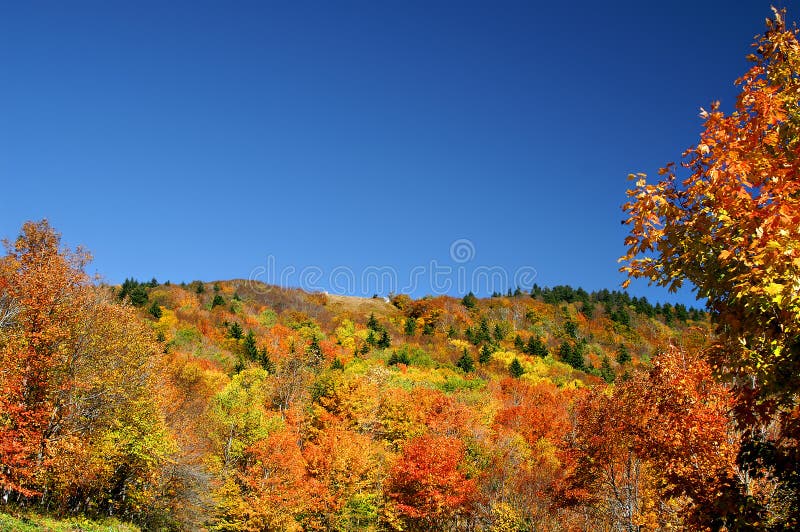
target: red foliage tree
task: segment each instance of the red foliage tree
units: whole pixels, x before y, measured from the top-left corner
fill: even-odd
[[[412,439],[405,446],[401,455],[392,468],[385,490],[394,503],[398,511],[405,519],[412,530],[422,530],[439,529],[447,523],[466,517],[477,498],[476,482],[472,479],[468,479],[461,467],[465,451],[463,443],[457,439],[446,436],[423,435]]]

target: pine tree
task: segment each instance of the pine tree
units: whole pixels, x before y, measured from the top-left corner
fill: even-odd
[[[526,352],[526,349],[525,344],[522,338],[519,334],[517,334],[514,339],[514,344],[516,349],[521,352]]]
[[[368,334],[365,340],[367,345],[371,346],[375,346],[377,342],[375,335],[374,330],[370,329]]]
[[[607,356],[603,356],[600,369],[600,376],[608,383],[614,382],[616,376],[610,364],[610,360]]]
[[[479,358],[479,364],[485,364],[489,363],[491,359],[492,351],[488,345],[484,344],[480,351]]]
[[[402,350],[393,352],[390,357],[388,361],[388,365],[393,366],[391,365],[401,364],[410,365],[410,358],[406,350],[404,349]]]
[[[498,342],[502,342],[505,338],[505,333],[503,329],[499,323],[496,323],[494,329],[493,333],[494,339]]]
[[[567,342],[563,342],[560,347],[559,354],[561,360],[576,369],[581,370],[585,369],[583,353],[582,347],[578,345],[572,346]]]
[[[468,309],[474,309],[477,304],[478,300],[476,296],[470,291],[468,294],[463,297],[461,302],[464,307]]]
[[[332,361],[331,368],[333,370],[339,370],[343,371],[344,369],[344,365],[341,360],[337,357]]]
[[[570,338],[577,339],[578,328],[576,323],[570,319],[566,319],[568,320],[564,324],[564,328],[565,332]]]
[[[369,318],[368,319],[366,324],[368,329],[378,332],[380,326],[377,320],[374,315],[374,313],[371,313]]]
[[[511,376],[518,379],[523,375],[525,371],[518,359],[514,358],[510,364],[508,369]]]
[[[118,295],[119,299],[123,300],[127,297],[132,305],[138,307],[142,307],[148,302],[148,296],[146,288],[146,285],[140,283],[132,278],[128,278],[123,282],[120,293]]]
[[[211,306],[212,309],[218,306],[224,306],[225,302],[223,297],[218,294],[214,296]]]
[[[542,358],[546,357],[548,354],[547,348],[543,341],[537,336],[531,336],[528,342],[526,351],[528,354]]]
[[[234,322],[228,325],[228,335],[232,338],[237,340],[243,338],[243,331],[241,325],[238,324],[238,322]]]
[[[426,320],[423,325],[422,334],[425,336],[431,336],[433,335],[435,331],[435,327],[433,322],[429,320]]]
[[[262,348],[259,354],[258,360],[262,367],[266,372],[271,374],[275,372],[275,368],[274,364],[269,355],[266,348]]]
[[[627,348],[624,344],[620,344],[616,357],[616,361],[621,365],[626,363],[631,360],[631,356]]]
[[[474,362],[472,357],[468,352],[466,348],[464,348],[462,355],[457,362],[456,366],[461,369],[466,373],[474,372]]]
[[[153,302],[153,303],[149,309],[149,313],[156,319],[160,319],[162,317],[163,313],[161,307],[155,302]]]
[[[376,346],[380,349],[388,349],[391,345],[391,340],[386,330],[383,330],[379,339]]]
[[[491,339],[491,333],[490,328],[488,322],[484,316],[481,319],[477,336],[478,343],[489,342]]]
[[[259,354],[254,333],[250,329],[244,339],[243,346],[245,357],[249,360],[254,361],[258,360]]]
[[[415,334],[417,326],[417,322],[416,318],[410,317],[406,319],[404,328],[406,336],[413,337]]]

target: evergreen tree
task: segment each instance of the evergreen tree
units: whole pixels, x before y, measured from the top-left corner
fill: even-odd
[[[630,326],[630,316],[627,310],[623,307],[619,307],[612,311],[609,316],[611,320],[625,326]]]
[[[624,344],[620,344],[618,351],[617,350],[616,360],[618,364],[623,365],[631,360],[631,356],[627,348]]]
[[[236,321],[228,325],[228,335],[232,338],[237,340],[243,338],[243,331],[241,326]]]
[[[671,325],[673,320],[673,307],[669,304],[664,304],[662,308],[662,314],[664,318],[664,323],[667,325]]]
[[[271,374],[275,372],[275,368],[274,364],[269,355],[266,348],[262,348],[259,353],[258,360],[262,367],[266,372]]]
[[[482,343],[491,341],[491,333],[489,325],[487,319],[484,317],[482,317],[480,323],[477,335],[477,339],[478,343]]]
[[[224,306],[225,303],[224,299],[221,295],[217,294],[216,294],[213,299],[211,306],[212,309],[218,306]]]
[[[259,354],[254,333],[250,330],[244,338],[243,349],[245,356],[248,360],[254,361],[258,360]]]
[[[474,362],[472,357],[468,352],[466,348],[464,348],[462,355],[457,362],[456,366],[461,369],[466,373],[474,372]]]
[[[464,335],[467,340],[474,345],[477,345],[481,342],[478,338],[476,333],[474,333],[471,327],[466,327]]]
[[[391,340],[386,330],[383,330],[379,339],[376,346],[380,349],[388,349],[391,345]]]
[[[506,335],[503,329],[500,324],[501,323],[496,323],[493,332],[494,339],[498,342],[500,342],[504,340]]]
[[[537,356],[542,358],[546,357],[548,353],[547,348],[543,341],[537,336],[531,336],[529,339],[526,350],[527,353],[533,356]]]
[[[559,351],[559,355],[562,361],[576,369],[581,370],[585,369],[584,362],[583,351],[580,345],[572,346],[567,342],[563,342],[560,347]]]
[[[423,325],[422,334],[425,336],[429,336],[433,335],[435,331],[435,327],[433,322],[430,320],[426,320]]]
[[[610,363],[608,356],[603,356],[599,372],[601,377],[608,383],[614,382],[616,376]]]
[[[461,302],[464,307],[468,309],[473,309],[476,307],[478,300],[471,290],[468,294],[463,297]]]
[[[148,302],[148,294],[145,285],[140,283],[132,278],[128,278],[123,283],[120,291],[118,295],[119,299],[123,300],[127,297],[132,305],[138,307],[142,307]]]
[[[379,330],[380,325],[374,315],[374,313],[371,313],[369,318],[368,319],[366,324],[368,329],[378,332]]]
[[[408,317],[405,322],[404,332],[406,336],[413,337],[415,334],[417,326],[417,322],[416,318],[412,317]]]
[[[154,288],[158,287],[159,284],[156,278],[154,277],[149,281],[148,285],[150,288]]]
[[[375,346],[377,342],[375,335],[374,330],[370,329],[365,341],[370,346]]]
[[[343,371],[344,369],[344,365],[341,360],[337,357],[332,361],[331,368],[333,370],[339,370]]]
[[[515,357],[510,364],[508,369],[512,377],[519,379],[524,373],[524,369],[518,359]]]
[[[403,350],[393,352],[390,357],[387,364],[391,366],[399,364],[410,365],[410,358],[406,350],[402,349]]]
[[[514,344],[516,349],[521,352],[526,352],[526,349],[525,344],[523,340],[519,334],[517,334],[514,339]]]
[[[578,328],[576,323],[568,318],[564,324],[564,328],[565,332],[570,338],[577,339]]]
[[[205,287],[203,283],[199,281],[197,281],[195,290],[197,294],[203,294],[205,291]]]
[[[488,345],[484,344],[481,349],[479,355],[479,364],[485,364],[489,363],[491,359],[492,351]]]
[[[162,317],[163,313],[161,307],[156,303],[158,302],[153,302],[149,309],[149,313],[156,319],[160,319]]]
[[[452,324],[448,329],[447,334],[448,339],[452,339],[457,337],[458,336],[458,332]]]

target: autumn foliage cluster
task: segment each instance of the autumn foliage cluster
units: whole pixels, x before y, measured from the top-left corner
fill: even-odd
[[[624,208],[630,230],[622,271],[674,289],[688,281],[708,303],[709,314],[677,305],[658,305],[614,291],[588,292],[564,286],[476,298],[393,296],[390,301],[310,293],[240,280],[173,284],[129,279],[116,288],[86,276],[87,253],[64,248],[56,231],[46,221],[26,223],[0,261],[0,513],[31,511],[59,515],[116,516],[150,530],[284,531],[301,530],[791,530],[800,526],[800,411],[797,398],[800,357],[800,44],[778,11],[759,41],[734,112],[726,116],[717,104],[704,114],[705,128],[698,145],[686,152],[683,166],[668,165],[655,185],[640,174]]]

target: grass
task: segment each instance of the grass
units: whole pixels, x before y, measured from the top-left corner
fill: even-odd
[[[60,519],[29,513],[25,513],[15,516],[0,512],[0,532],[140,532],[140,528],[131,524],[121,522],[115,519],[110,519],[99,521],[94,521],[78,517]]]

